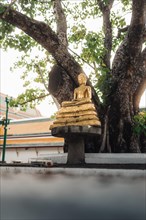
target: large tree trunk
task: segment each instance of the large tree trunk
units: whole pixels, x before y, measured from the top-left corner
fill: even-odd
[[[124,40],[118,49],[115,56],[113,63],[111,72],[113,80],[113,84],[111,93],[108,101],[109,105],[107,108],[107,119],[104,125],[108,128],[102,130],[106,131],[108,137],[109,135],[109,142],[112,147],[111,152],[131,152],[135,153],[140,151],[139,141],[133,131],[133,116],[137,111],[137,107],[139,103],[139,98],[145,86],[146,71],[146,67],[145,63],[146,61],[145,48],[142,53],[142,45],[144,40],[145,26],[145,4],[146,4],[144,0],[139,1],[133,0],[132,11],[132,17],[131,22]],[[109,151],[107,143],[105,141],[105,147],[100,149]]]
[[[145,87],[146,75],[146,49],[142,50],[142,44],[145,37],[145,23],[146,15],[145,17],[146,1],[144,0],[132,0],[133,4],[132,9],[132,16],[131,23],[128,29],[127,34],[124,40],[117,51],[113,63],[111,70],[110,60],[112,45],[112,28],[110,20],[110,10],[112,7],[114,0],[105,1],[97,0],[99,7],[103,14],[103,28],[105,36],[104,41],[105,53],[103,58],[103,62],[109,70],[107,73],[112,75],[113,83],[111,94],[109,96],[105,107],[101,109],[99,99],[94,89],[88,80],[88,84],[92,87],[93,100],[100,117],[102,120],[103,134],[104,140],[107,135],[107,139],[102,144],[102,150],[107,146],[107,151],[118,152],[140,152],[138,140],[133,133],[133,116],[137,111],[140,95]],[[19,28],[41,45],[54,57],[56,64],[50,73],[50,81],[49,90],[57,99],[60,104],[63,101],[72,99],[73,91],[77,84],[77,75],[83,70],[73,57],[68,51],[68,46],[66,30],[67,26],[65,17],[62,8],[60,0],[54,0],[54,6],[57,25],[57,30],[55,33],[46,23],[34,20],[19,12],[14,10],[10,7],[4,5],[0,3],[0,7],[4,9],[4,12],[1,12],[0,17],[3,20]]]
[[[117,152],[121,153],[128,152],[134,152],[132,153],[140,152],[139,144],[138,142],[138,138],[134,135],[133,130],[133,118],[134,114],[133,107],[133,103],[132,99],[133,95],[130,90],[129,83],[124,83],[124,86],[120,86],[122,87],[121,89],[123,90],[121,94],[116,95],[116,94],[112,96],[111,100],[111,104],[109,112],[109,125],[110,139],[110,143],[112,143],[112,152]]]
[[[139,106],[140,97],[145,87],[146,69],[146,59],[145,48],[142,53],[142,46],[144,39],[145,28],[144,28],[146,16],[145,15],[146,4],[144,0],[139,1],[133,0],[132,9],[132,14],[131,23],[127,31],[127,33],[124,40],[118,49],[115,56],[112,66],[111,73],[113,81],[112,89],[107,101],[104,111],[103,120],[103,139],[100,151],[117,152],[140,152],[140,148],[138,139],[133,132],[133,118],[134,114],[138,112]],[[112,0],[105,4],[102,0],[98,0],[100,8],[103,14],[103,21],[105,37],[111,41],[111,35],[108,34],[111,33],[110,21],[109,10],[112,5],[113,1]],[[105,48],[109,51],[111,50],[111,47],[105,44]],[[109,63],[107,57],[105,64],[109,69]]]

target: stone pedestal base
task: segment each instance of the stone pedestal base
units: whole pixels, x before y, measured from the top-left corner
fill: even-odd
[[[77,165],[78,164],[84,164],[85,162],[85,147],[84,140],[87,135],[91,137],[93,136],[100,135],[101,133],[101,129],[100,127],[90,126],[64,126],[60,127],[56,127],[52,128],[51,132],[53,136],[62,137],[66,138],[68,146],[68,153],[67,164]]]
[[[68,137],[67,139],[68,145],[68,153],[67,164],[81,164],[85,163],[85,157],[84,142],[84,138],[81,136],[75,136],[73,135],[72,137]]]

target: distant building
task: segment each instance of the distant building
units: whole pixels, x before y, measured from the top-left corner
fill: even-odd
[[[42,116],[39,110],[35,109],[37,108],[32,109],[28,107],[26,111],[19,110],[18,112],[15,112],[14,108],[10,107],[9,106],[8,118],[11,119],[20,119],[31,118],[42,117]],[[5,116],[6,109],[6,105],[5,98],[7,96],[8,98],[8,96],[4,94],[2,93],[0,93],[0,117]]]
[[[57,154],[62,153],[64,152],[63,148],[64,144],[64,139],[62,138],[52,136],[49,128],[50,126],[53,122],[51,119],[47,118],[39,117],[40,118],[19,119],[15,120],[11,120],[10,124],[8,126],[8,131],[6,149],[6,155],[5,159],[7,163],[14,162],[12,161],[30,162],[32,157],[33,158],[37,158],[36,159],[41,156],[47,157],[51,154]],[[2,157],[3,139],[4,135],[4,131],[3,126],[0,126],[0,161]]]
[[[42,116],[38,110],[29,108],[25,111],[20,110],[16,114],[13,108],[9,107],[8,118],[11,119],[7,130],[6,153],[6,157],[5,159],[7,163],[14,161],[30,162],[31,158],[37,158],[43,155],[63,153],[64,139],[62,138],[53,137],[49,128],[53,121],[49,118],[42,117]],[[6,110],[5,94],[0,93],[0,117],[5,116]],[[2,157],[3,142],[4,136],[4,126],[0,124],[0,161]]]
[[[146,107],[142,107],[141,106],[140,111],[146,111]]]

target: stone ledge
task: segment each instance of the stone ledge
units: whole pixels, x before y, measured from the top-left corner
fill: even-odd
[[[88,163],[91,164],[146,164],[146,154],[144,153],[139,154],[139,153],[130,154],[130,153],[125,154],[123,153],[120,154],[116,153],[85,153],[85,163],[88,164]],[[43,159],[50,159],[55,163],[62,164],[60,163],[65,164],[67,161],[67,153],[62,153],[64,154],[45,155],[39,156],[39,158]]]

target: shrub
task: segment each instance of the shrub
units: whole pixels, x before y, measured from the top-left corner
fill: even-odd
[[[141,112],[137,115],[134,116],[134,127],[133,128],[135,133],[138,135],[144,134],[145,137],[146,135],[146,112],[144,111]]]

